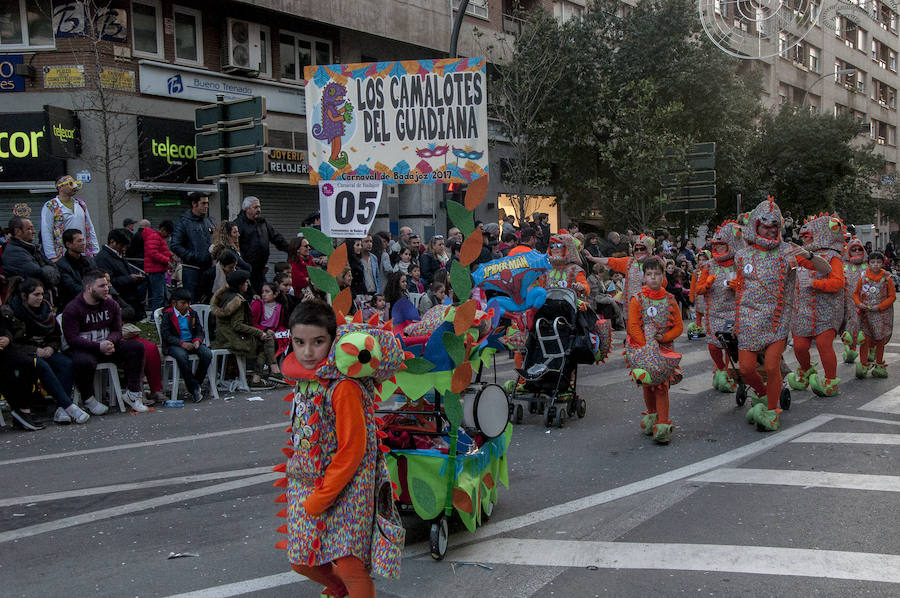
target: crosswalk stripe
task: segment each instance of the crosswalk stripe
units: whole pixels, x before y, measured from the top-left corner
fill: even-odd
[[[900,387],[895,387],[871,401],[858,408],[861,410],[881,412],[885,413],[900,414]]]
[[[900,476],[863,474],[854,474],[820,471],[803,471],[775,469],[727,468],[721,468],[691,478],[690,481],[712,483],[773,485],[860,490],[869,491],[900,492]]]
[[[847,444],[886,445],[900,445],[900,434],[862,433],[844,433],[814,432],[792,440],[795,443],[824,443]]]
[[[652,569],[686,571],[708,571],[855,580],[895,583],[900,582],[900,555],[758,546],[699,544],[600,542],[505,538],[499,538],[454,550],[454,560],[498,564],[583,568],[594,567],[621,569]]]

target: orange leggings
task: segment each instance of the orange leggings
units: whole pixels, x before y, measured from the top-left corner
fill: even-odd
[[[658,423],[669,423],[669,408],[668,383],[664,383],[651,387],[644,385],[642,387],[643,395],[647,411],[647,413],[657,413],[658,417],[657,419]]]
[[[703,315],[705,315],[701,312],[696,312],[695,316],[696,325],[698,326],[702,326]]]
[[[767,378],[766,384],[757,372],[757,351],[739,350],[739,367],[743,380],[752,387],[758,396],[767,395],[768,410],[774,409],[778,406],[782,385],[781,372],[780,368],[782,355],[786,344],[786,340],[780,340],[768,345],[764,351],[764,368]]]
[[[715,365],[717,370],[724,370],[726,366],[723,354],[723,349],[720,348],[712,344],[708,344],[708,350],[711,357]]]
[[[298,564],[290,565],[294,571],[324,586],[323,593],[338,598],[374,598],[376,595],[373,581],[361,560],[353,556],[345,556],[337,559],[331,563],[312,567]]]
[[[875,348],[875,362],[879,364],[884,364],[884,350],[891,337],[889,336],[878,341],[873,340],[868,336],[864,335],[864,339],[859,352],[860,362],[864,365],[868,365],[868,357],[870,349],[873,347]]]
[[[793,336],[794,353],[799,363],[800,368],[805,372],[811,368],[810,355],[811,344],[814,338],[817,350],[824,369],[826,379],[833,379],[836,377],[837,361],[832,343],[837,333],[834,329],[829,329],[814,337],[803,337]]]

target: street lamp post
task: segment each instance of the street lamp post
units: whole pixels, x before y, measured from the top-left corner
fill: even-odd
[[[801,111],[805,106],[806,102],[811,89],[814,86],[819,82],[828,77],[832,76],[836,76],[846,74],[856,73],[857,69],[853,68],[849,68],[845,69],[839,69],[831,73],[827,73],[818,78],[806,88],[801,105]]]

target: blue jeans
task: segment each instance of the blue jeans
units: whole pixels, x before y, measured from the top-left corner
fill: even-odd
[[[209,348],[205,344],[201,344],[197,350],[189,352],[180,346],[169,346],[167,349],[167,354],[174,358],[187,388],[192,393],[200,384],[199,380],[203,380],[207,374],[212,358],[212,354]],[[190,353],[196,354],[199,359],[197,367],[196,374],[191,370],[189,358]]]
[[[35,364],[38,378],[44,388],[56,402],[58,406],[64,409],[73,403],[71,398],[73,387],[74,377],[72,361],[65,355],[59,352],[55,352],[47,359],[35,357]]]
[[[166,288],[165,281],[165,272],[161,273],[148,273],[148,281],[150,289],[151,298],[150,305],[152,310],[166,306],[165,299],[165,292]]]
[[[182,268],[182,279],[181,283],[182,287],[186,289],[192,293],[192,302],[196,301],[199,298],[197,293],[203,271],[197,268],[185,264]]]

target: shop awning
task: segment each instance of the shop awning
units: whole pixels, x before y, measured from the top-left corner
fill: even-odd
[[[17,181],[15,182],[4,182],[0,183],[0,190],[28,190],[33,193],[45,193],[48,191],[56,191],[55,181]]]
[[[166,191],[199,192],[214,193],[218,190],[216,185],[208,184],[166,183],[168,182],[145,181],[125,179],[125,188],[129,191],[141,191],[145,192]]]

